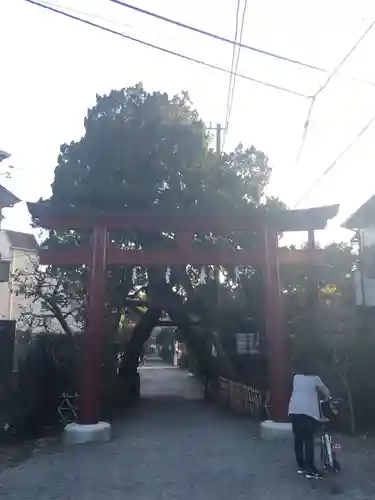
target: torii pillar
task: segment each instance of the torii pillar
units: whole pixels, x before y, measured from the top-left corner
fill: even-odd
[[[107,251],[107,228],[102,225],[94,227],[92,233],[90,278],[88,294],[87,315],[87,322],[84,332],[83,353],[79,411],[79,422],[68,424],[65,428],[64,438],[66,444],[76,444],[95,441],[109,441],[111,437],[111,427],[109,423],[100,421],[100,416],[102,396],[103,362],[103,350],[105,330],[105,311]]]
[[[263,272],[265,337],[267,345],[268,363],[268,377],[269,387],[272,388],[270,413],[274,421],[279,422],[285,422],[287,418],[287,409],[288,399],[286,382],[287,380],[287,353],[286,336],[279,273],[278,240],[278,235],[276,231],[264,231],[264,259]]]
[[[97,227],[93,229],[92,240],[92,261],[87,310],[87,322],[84,334],[83,365],[82,369],[80,409],[79,416],[79,420],[81,424],[88,425],[99,422],[102,397],[102,369],[103,349],[105,329],[105,306],[106,284],[106,265],[107,231],[106,227]]]

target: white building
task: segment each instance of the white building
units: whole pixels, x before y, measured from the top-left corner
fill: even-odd
[[[346,220],[342,226],[351,230],[357,231],[359,238],[359,265],[357,269],[354,273],[354,284],[356,295],[356,304],[364,306],[371,307],[375,307],[375,195],[373,195]]]
[[[14,290],[13,281],[13,275],[18,271],[26,273],[32,273],[33,267],[38,259],[38,244],[33,234],[24,233],[7,230],[0,230],[0,257],[1,261],[9,263],[9,278],[7,282],[0,283],[0,317],[4,319],[18,319],[25,308],[31,307],[32,300],[25,298],[23,294],[16,294]]]
[[[24,293],[18,293],[20,283],[13,276],[19,272],[24,278],[26,283],[33,279],[35,266],[38,262],[38,244],[33,234],[1,229],[2,213],[3,208],[11,207],[20,202],[18,198],[0,184],[0,319],[17,320],[17,330],[30,330],[34,333],[45,331],[59,333],[64,332],[58,320],[50,312],[44,308],[41,300],[36,301],[32,298],[26,298]],[[82,331],[83,326],[75,321],[73,312],[77,308],[77,304],[71,303],[67,310],[63,311],[66,322],[72,332]],[[25,321],[26,317],[37,320],[32,325]],[[4,153],[2,158],[0,149],[0,161],[9,156]],[[51,289],[55,285],[54,278],[51,278]]]

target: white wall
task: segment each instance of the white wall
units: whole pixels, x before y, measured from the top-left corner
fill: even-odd
[[[360,231],[361,241],[361,258],[363,271],[366,278],[373,279],[375,278],[375,228],[365,228]]]
[[[38,259],[37,253],[29,250],[13,249],[13,256],[11,268],[11,275],[16,272],[19,271],[32,274],[34,265]],[[9,315],[9,319],[18,319],[24,309],[33,307],[33,303],[32,299],[26,299],[23,294],[17,295],[15,294],[11,283]]]
[[[370,279],[364,276],[361,276],[361,270],[356,270],[353,274],[355,291],[356,297],[356,305],[364,305],[368,307],[372,307],[375,306],[375,279]],[[365,297],[363,302],[362,292],[364,292]]]
[[[5,282],[0,284],[0,318],[9,319],[10,299],[10,282]],[[12,260],[12,252],[10,248],[9,242],[4,232],[0,231],[0,252],[2,260]],[[10,267],[10,271],[11,273],[12,264]]]
[[[11,249],[8,238],[5,233],[0,231],[0,248],[1,260],[10,260],[10,274],[9,281],[4,283],[0,283],[0,318],[7,319],[18,319],[21,313],[24,308],[31,307],[32,303],[32,299],[26,299],[23,294],[17,295],[14,293],[12,275],[17,271],[28,272],[32,272],[33,265],[37,260],[37,253],[34,251],[18,249]]]

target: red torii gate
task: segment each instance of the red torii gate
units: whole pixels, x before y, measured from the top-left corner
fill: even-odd
[[[263,269],[265,308],[265,335],[268,346],[268,365],[271,401],[271,418],[276,421],[285,421],[287,414],[287,396],[286,392],[287,358],[279,277],[279,262],[283,264],[322,263],[321,251],[312,248],[305,250],[278,249],[278,233],[289,231],[311,231],[325,228],[328,220],[338,213],[338,205],[300,210],[249,213],[237,212],[211,215],[177,210],[173,213],[162,213],[157,210],[111,212],[71,209],[56,209],[45,203],[28,203],[29,212],[42,228],[62,230],[75,229],[92,229],[91,246],[40,250],[40,264],[88,264],[91,268],[91,279],[89,292],[82,381],[80,397],[80,424],[95,424],[99,421],[102,353],[104,330],[104,307],[106,284],[106,264],[123,264],[137,266],[190,264],[201,265],[258,265]],[[108,229],[124,228],[141,232],[175,232],[177,245],[175,249],[143,250],[122,250],[108,243]],[[201,249],[193,248],[193,234],[199,232],[211,232],[220,234],[255,230],[263,236],[261,248],[236,250],[219,248]]]

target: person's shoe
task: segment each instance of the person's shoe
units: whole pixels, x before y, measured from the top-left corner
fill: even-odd
[[[316,470],[317,471],[308,471],[305,473],[305,477],[308,479],[322,479],[323,477],[322,473],[320,471]]]
[[[299,468],[297,468],[297,473],[298,475],[302,475],[306,474],[306,473],[305,469]]]

